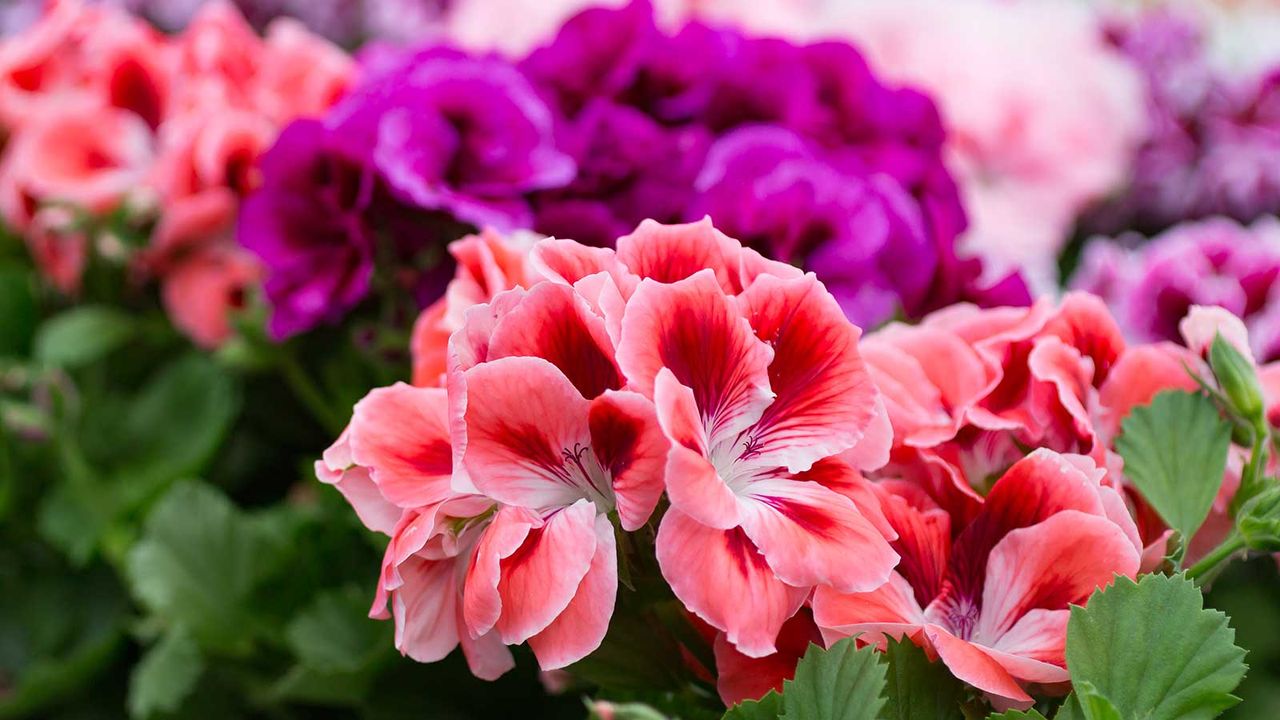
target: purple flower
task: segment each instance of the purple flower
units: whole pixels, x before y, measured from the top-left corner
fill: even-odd
[[[874,326],[889,319],[902,307],[911,312],[921,305],[937,266],[937,255],[925,232],[918,204],[891,178],[885,175],[863,176],[845,174],[833,166],[805,140],[788,129],[766,126],[742,128],[721,138],[712,149],[698,182],[702,202],[694,206],[691,216],[710,215],[720,229],[776,259],[796,263],[816,272],[839,302],[848,318],[863,326]]]
[[[1220,305],[1240,317],[1248,324],[1255,354],[1263,360],[1280,359],[1280,259],[1280,221],[1267,217],[1247,227],[1223,217],[1178,225],[1133,250],[1144,239],[1134,233],[1114,240],[1098,239],[1088,245],[1072,286],[1097,294],[1107,300],[1128,336],[1137,341],[1181,340],[1177,325],[1192,305]]]
[[[566,121],[561,133],[562,144],[577,162],[578,174],[567,187],[534,195],[536,219],[533,227],[540,233],[608,247],[618,238],[629,233],[647,217],[662,222],[682,222],[694,192],[693,185],[710,141],[710,134],[698,125],[669,129],[638,110],[601,99],[592,100],[572,121]]]
[[[1280,69],[1259,77],[1229,78],[1213,70],[1199,26],[1168,10],[1150,12],[1131,25],[1114,29],[1114,42],[1140,67],[1146,84],[1150,134],[1135,156],[1131,186],[1122,196],[1097,208],[1083,223],[1092,232],[1114,233],[1122,229],[1136,229],[1151,234],[1181,221],[1223,214],[1246,223],[1264,214],[1280,212]]]
[[[317,120],[299,120],[288,126],[260,160],[264,184],[244,201],[238,226],[240,244],[257,255],[267,269],[265,292],[273,308],[268,329],[274,337],[283,338],[344,315],[367,294],[372,276],[375,237],[366,213],[371,205],[373,176],[334,148],[329,131]]]
[[[397,67],[372,74],[373,78],[335,108],[327,122],[348,138],[348,143],[371,148],[371,162],[399,198],[424,209],[443,211],[463,222],[505,231],[529,226],[533,219],[524,195],[528,192],[563,185],[575,176],[573,160],[555,147],[551,114],[519,71],[503,60],[471,57],[452,50],[436,49],[413,55]]]

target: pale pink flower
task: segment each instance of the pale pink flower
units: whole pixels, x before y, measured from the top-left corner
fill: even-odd
[[[1068,239],[1076,214],[1125,182],[1130,156],[1146,132],[1142,86],[1136,70],[1109,48],[1090,9],[1068,0],[1037,2],[1001,2],[997,0],[891,0],[840,4],[838,10],[813,22],[813,35],[838,35],[855,41],[882,76],[925,89],[938,102],[947,128],[950,163],[963,194],[971,225],[962,243],[985,258],[991,278],[1019,268],[1040,291],[1055,287],[1057,253]]]

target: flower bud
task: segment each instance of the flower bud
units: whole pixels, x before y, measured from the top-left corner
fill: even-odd
[[[605,701],[588,701],[589,716],[590,720],[667,720],[665,716],[648,706],[638,703],[616,704]]]
[[[1244,539],[1247,547],[1252,550],[1264,552],[1280,552],[1280,486],[1273,486],[1250,499],[1241,509],[1237,518],[1237,528]]]
[[[1262,392],[1257,377],[1256,368],[1240,351],[1218,334],[1211,345],[1209,355],[1210,365],[1221,389],[1237,412],[1257,426],[1264,421]]]

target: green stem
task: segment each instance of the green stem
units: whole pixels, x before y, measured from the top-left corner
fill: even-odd
[[[1254,442],[1249,461],[1242,474],[1240,485],[1231,503],[1230,511],[1233,518],[1242,505],[1261,491],[1262,487],[1261,477],[1269,451],[1270,433],[1264,421],[1256,424],[1254,430]]]
[[[1187,570],[1187,577],[1194,580],[1206,576],[1223,563],[1231,558],[1231,556],[1245,548],[1245,538],[1238,533],[1233,532],[1226,540]]]
[[[308,375],[296,358],[287,350],[282,349],[279,355],[279,366],[286,381],[296,396],[307,408],[318,422],[335,437],[341,433],[346,425],[345,419],[334,413],[327,403],[324,395]]]

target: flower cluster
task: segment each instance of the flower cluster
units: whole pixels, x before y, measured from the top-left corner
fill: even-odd
[[[1149,131],[1133,162],[1131,185],[1121,196],[1092,211],[1085,225],[1094,232],[1115,233],[1126,228],[1154,233],[1181,221],[1223,214],[1246,223],[1280,208],[1280,70],[1270,70],[1238,77],[1215,66],[1211,61],[1205,29],[1189,17],[1168,9],[1150,11],[1133,21],[1116,23],[1111,33],[1116,46],[1141,70],[1146,88]]]
[[[884,86],[852,47],[842,43],[797,44],[691,23],[672,33],[659,28],[650,5],[637,1],[617,9],[589,9],[568,21],[554,40],[515,62],[438,47],[409,52],[375,48],[364,53],[361,86],[311,129],[286,132],[278,147],[280,162],[266,162],[264,188],[241,228],[243,242],[265,260],[275,333],[281,337],[341,316],[367,294],[380,237],[392,235],[393,255],[405,256],[402,245],[439,249],[458,232],[449,222],[507,232],[517,227],[606,247],[645,219],[683,223],[712,213],[718,225],[759,251],[817,272],[853,321],[872,326],[901,313],[912,318],[961,298],[988,303],[1026,303],[1028,292],[1017,276],[980,281],[980,263],[956,256],[955,237],[966,225],[957,190],[942,161],[944,134],[933,103],[917,91]],[[405,211],[434,213],[446,228],[432,232],[404,222],[412,237],[379,226],[398,212],[378,203],[379,196]],[[365,180],[346,195],[329,187],[338,173]],[[347,169],[307,174],[313,162]],[[316,222],[335,229],[318,235]]]
[[[256,35],[229,3],[208,4],[181,35],[167,38],[118,8],[59,0],[33,28],[0,44],[0,123],[9,137],[0,165],[0,213],[9,226],[23,234],[42,269],[64,291],[75,292],[95,244],[101,254],[126,261],[136,272],[161,279],[164,302],[176,325],[204,346],[216,345],[229,334],[227,315],[258,276],[257,265],[232,242],[238,199],[258,184],[257,157],[274,140],[277,128],[296,117],[322,113],[346,88],[353,66],[345,55],[288,19],[273,24],[264,39]],[[120,216],[154,222],[148,236],[134,243],[114,232],[91,238],[90,226]]]
[[[1280,360],[1280,246],[1280,226],[1273,217],[1263,217],[1247,227],[1222,217],[1179,224],[1149,240],[1130,233],[1115,239],[1095,239],[1085,248],[1081,266],[1072,280],[1073,286],[1105,299],[1128,338],[1147,342],[1180,340],[1179,323],[1193,305],[1217,305],[1246,320],[1254,353],[1263,360]]]
[[[844,592],[867,592],[883,584],[897,559],[884,536],[888,529],[858,468],[877,465],[888,446],[888,422],[857,347],[859,334],[816,278],[747,250],[705,222],[670,227],[647,221],[612,250],[547,239],[534,246],[531,262],[539,278],[468,309],[449,341],[445,387],[395,386],[374,391],[357,406],[350,427],[316,467],[322,479],[336,484],[370,527],[391,535],[374,610],[381,614],[388,599],[397,625],[397,646],[418,660],[438,660],[460,642],[476,675],[493,678],[511,665],[505,645],[528,642],[545,670],[579,660],[600,645],[612,614],[619,581],[613,519],[628,533],[646,526],[665,491],[669,505],[657,530],[656,555],[664,577],[684,604],[747,656],[772,654],[780,627],[820,584]],[[473,237],[456,248],[459,257],[478,254],[487,278],[510,273],[490,249],[502,241]],[[476,280],[465,270],[453,285],[460,292]]]
[[[321,480],[336,484],[369,527],[391,536],[373,612],[396,619],[398,648],[421,661],[438,660],[460,643],[476,675],[493,678],[512,665],[506,646],[527,641],[545,670],[563,667],[596,650],[607,630],[618,594],[618,563],[635,564],[647,541],[670,590],[713,639],[719,690],[727,704],[759,696],[789,677],[809,640],[859,635],[871,643],[905,635],[999,704],[1026,706],[1029,687],[1067,683],[1064,652],[1068,609],[1119,575],[1133,577],[1163,560],[1170,533],[1127,480],[1113,445],[1124,416],[1163,389],[1196,389],[1190,370],[1211,378],[1199,355],[1215,332],[1242,335],[1219,311],[1194,311],[1183,327],[1194,352],[1168,343],[1128,347],[1102,301],[1082,293],[1024,308],[959,305],[932,314],[917,326],[893,324],[864,338],[818,279],[746,249],[705,222],[683,225],[644,223],[610,250],[563,240],[474,235],[450,246],[459,268],[444,298],[421,315],[414,335],[415,383],[375,390],[357,406],[349,428],[316,466]],[[1222,538],[1212,522],[1196,539],[1199,548]],[[1236,484],[1226,482],[1217,506],[1222,519]],[[620,549],[614,532],[633,533]]]

